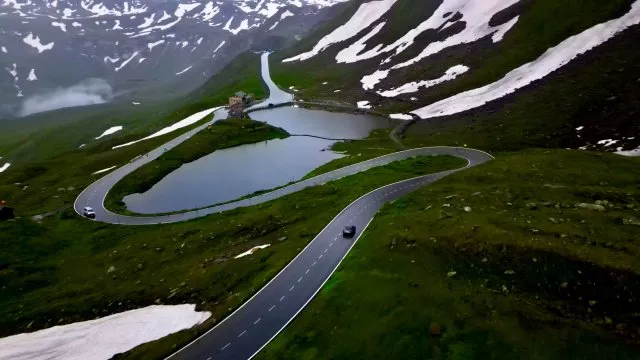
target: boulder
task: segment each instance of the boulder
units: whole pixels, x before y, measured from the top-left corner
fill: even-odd
[[[595,211],[601,211],[601,212],[606,210],[604,206],[596,204],[584,203],[579,203],[574,206],[577,208],[585,209]]]

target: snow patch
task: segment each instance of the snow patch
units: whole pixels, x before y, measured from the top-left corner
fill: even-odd
[[[90,17],[98,17],[111,15],[114,16],[120,16],[145,13],[148,9],[148,6],[144,6],[136,7],[135,5],[131,5],[126,0],[123,4],[122,10],[118,10],[116,7],[112,8],[107,7],[102,3],[93,4],[93,2],[84,0],[80,2],[81,7],[94,15]],[[115,6],[120,7],[119,4]]]
[[[435,31],[452,23],[455,16],[462,16],[457,22],[464,22],[465,26],[464,30],[441,41],[429,43],[419,55],[405,62],[392,67],[395,69],[413,64],[428,56],[435,54],[447,48],[457,45],[471,43],[490,35],[498,34],[493,38],[494,42],[501,40],[505,33],[514,26],[517,21],[517,17],[506,23],[495,27],[488,26],[494,15],[521,0],[445,0],[429,18],[390,45],[385,46],[379,45],[370,50],[347,59],[349,63],[372,58],[384,53],[394,51],[391,57],[398,55],[414,44],[416,38],[427,30]],[[383,63],[391,62],[391,58],[387,58]]]
[[[466,66],[462,65],[456,65],[447,70],[443,76],[439,78],[431,80],[427,80],[415,82],[411,82],[403,85],[394,89],[389,90],[381,92],[378,92],[378,94],[384,97],[394,97],[402,94],[409,93],[417,92],[421,88],[429,88],[444,82],[449,81],[456,79],[460,75],[465,73],[470,69]]]
[[[59,358],[69,360],[101,360],[110,358],[119,353],[123,353],[139,345],[162,338],[179,331],[191,328],[204,322],[212,315],[208,312],[195,312],[196,304],[185,304],[181,305],[156,305],[111,315],[103,318],[54,327],[38,331],[11,336],[0,339],[0,358],[7,359],[46,359]]]
[[[302,61],[310,58],[318,54],[323,51],[331,45],[337,43],[342,42],[351,38],[367,28],[383,15],[394,5],[397,0],[380,0],[361,4],[352,17],[344,24],[323,38],[315,45],[311,51],[297,55],[297,56],[283,60],[283,62]]]
[[[214,2],[211,2],[207,3],[202,11],[195,16],[197,17],[201,17],[203,21],[208,22],[214,18],[220,11],[219,7],[215,6],[214,8]]]
[[[221,47],[225,45],[226,41],[223,40],[216,48],[213,52],[215,54]]]
[[[270,244],[266,244],[264,245],[260,245],[252,248],[247,251],[240,254],[234,257],[236,259],[246,256],[251,255],[256,251],[262,249],[264,249],[270,246]]]
[[[4,165],[0,167],[0,173],[1,173],[8,169],[11,164],[9,163],[4,163]],[[2,343],[2,339],[0,339],[0,344]],[[2,352],[2,351],[0,348],[0,356]]]
[[[360,109],[371,109],[372,106],[370,105],[369,101],[358,101],[357,103],[357,107]]]
[[[388,116],[392,119],[403,120],[408,120],[406,121],[413,120],[413,116],[406,114],[397,113],[395,114],[391,114]]]
[[[50,50],[53,48],[55,43],[53,42],[46,44],[42,44],[40,39],[38,36],[34,36],[31,32],[29,35],[23,39],[24,42],[34,48],[38,50],[39,54],[45,51]]]
[[[66,24],[59,22],[55,22],[55,21],[51,23],[52,26],[60,28],[63,32],[66,32]]]
[[[72,10],[68,8],[67,8],[63,10],[63,18],[67,19],[71,17],[76,11],[77,10]]]
[[[285,10],[281,15],[280,20],[283,20],[288,17],[290,17],[296,15],[288,10]]]
[[[244,30],[247,30],[251,28],[259,26],[260,25],[253,25],[249,26],[248,20],[244,19],[236,29],[231,29],[230,27],[232,22],[234,18],[234,16],[232,16],[228,21],[222,29],[230,32],[235,35]]]
[[[623,151],[623,150],[616,151],[615,153],[619,155],[626,156],[632,156],[630,157],[640,156],[640,147],[638,147],[638,148],[630,150]],[[0,171],[1,173],[1,168]]]
[[[105,56],[104,61],[105,63],[110,62],[113,64],[114,63],[115,63],[121,59],[117,58],[112,58],[108,56]]]
[[[640,0],[636,0],[633,4],[630,11],[621,17],[594,26],[561,42],[556,46],[549,49],[537,59],[521,66],[508,73],[501,79],[486,86],[461,93],[419,109],[413,112],[423,119],[454,114],[479,107],[491,101],[512,93],[536,80],[543,78],[559,68],[565,65],[578,56],[592,49],[610,39],[623,30],[633,25],[640,23]]]
[[[620,140],[605,139],[597,142],[598,145],[603,145],[604,147],[608,147],[613,145],[620,141]]]
[[[115,68],[115,70],[116,72],[120,70],[124,67],[140,53],[136,51],[136,52],[133,53],[131,57],[121,63],[121,65]]]
[[[377,84],[383,79],[387,77],[389,72],[388,70],[377,70],[377,71],[370,75],[368,75],[364,76],[361,80],[363,86],[362,86],[364,90],[369,90],[374,88],[376,84]]]
[[[7,51],[6,47],[3,46],[0,48],[2,52],[6,54],[7,53],[9,52]]]
[[[103,137],[110,135],[119,131],[123,129],[123,126],[114,126],[104,131],[102,134],[95,138],[97,140]]]
[[[154,21],[155,15],[155,13],[148,17],[144,17],[144,22],[137,27],[139,28],[146,28],[152,25]]]
[[[166,11],[163,11],[163,15],[162,16],[158,21],[158,23],[164,22],[163,21],[171,18],[171,14],[170,16]]]
[[[37,77],[35,73],[35,69],[31,69],[29,75],[28,74],[27,80],[31,82],[32,81],[36,81],[37,79]]]
[[[158,40],[158,41],[146,44],[150,51],[155,47],[165,42],[165,40]]]
[[[186,72],[192,68],[192,66],[190,66],[181,71],[177,73],[176,74],[176,75],[180,75]]]
[[[115,146],[112,149],[128,146],[135,143],[153,138],[164,135],[187,126],[189,126],[199,121],[210,114],[219,109],[223,108],[223,106],[219,106],[221,107],[212,108],[195,113],[184,119],[170,126],[164,128],[144,138],[138,140],[123,144]]]
[[[92,173],[90,174],[93,175],[104,173],[109,171],[117,167],[117,165],[111,167],[99,170]]]
[[[200,6],[200,3],[193,3],[191,4],[178,4],[178,6],[175,12],[174,13],[175,16],[179,18],[183,17],[185,14],[193,10],[199,6]]]

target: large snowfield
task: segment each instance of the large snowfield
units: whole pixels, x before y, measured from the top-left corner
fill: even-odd
[[[182,305],[156,305],[112,315],[103,318],[54,327],[30,333],[16,335],[0,339],[0,360],[106,360],[119,353],[125,352],[139,345],[159,339],[173,333],[201,324],[212,315],[208,312],[196,312],[194,304]]]

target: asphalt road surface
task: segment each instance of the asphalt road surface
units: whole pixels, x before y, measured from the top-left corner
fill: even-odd
[[[201,360],[233,359],[240,360],[249,359],[259,352],[272,339],[300,312],[322,287],[370,223],[381,206],[410,192],[460,170],[458,169],[418,177],[402,181],[379,188],[363,196],[344,209],[311,241],[305,249],[265,286],[241,307],[204,335],[168,358],[172,360],[184,359]],[[468,167],[477,165],[492,159],[490,155],[476,150],[455,148],[426,148],[408,152],[407,154],[424,153],[453,155],[463,157],[469,161]],[[351,239],[343,238],[341,232],[345,225],[355,225],[357,230],[355,237]],[[354,169],[366,168],[369,164],[357,164]],[[373,160],[374,165],[380,160]]]
[[[88,206],[94,208],[96,215],[95,221],[114,224],[131,225],[147,225],[178,222],[192,219],[241,207],[252,206],[276,199],[301,190],[307,187],[319,185],[367,170],[371,168],[388,164],[392,162],[418,156],[433,155],[451,155],[466,158],[469,162],[468,166],[473,166],[485,162],[493,157],[481,151],[467,148],[439,147],[417,148],[393,153],[339,169],[308,179],[287,186],[276,190],[249,198],[207,208],[167,215],[133,216],[117,214],[108,210],[104,207],[104,200],[108,192],[114,185],[128,174],[140,167],[152,161],[164,153],[165,149],[169,150],[185,140],[218,118],[224,111],[218,109],[213,120],[174,139],[147,154],[142,156],[111,172],[96,181],[80,193],[74,204],[74,209],[79,215],[83,215],[83,207]]]

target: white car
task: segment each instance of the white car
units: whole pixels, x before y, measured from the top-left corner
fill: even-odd
[[[88,218],[95,218],[95,211],[90,207],[84,207],[83,210],[83,215]]]

